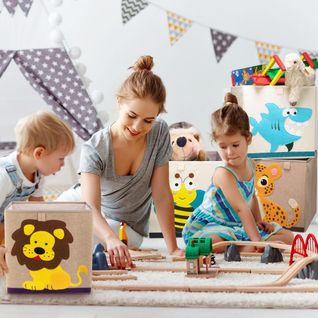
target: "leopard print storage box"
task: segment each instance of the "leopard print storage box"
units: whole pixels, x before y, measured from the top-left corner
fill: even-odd
[[[6,259],[10,271],[6,276],[7,293],[80,293],[91,292],[92,246],[92,214],[88,205],[82,202],[71,203],[63,202],[13,202],[5,209],[5,242],[7,250]]]
[[[275,222],[280,224],[284,227],[294,231],[305,232],[311,223],[316,213],[317,189],[317,158],[297,159],[292,159],[286,160],[277,158],[256,160],[256,171],[255,188],[263,218],[266,222]]]

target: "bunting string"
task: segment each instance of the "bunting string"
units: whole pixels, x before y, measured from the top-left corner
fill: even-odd
[[[149,5],[151,5],[161,10],[166,12],[168,23],[169,41],[172,46],[184,36],[189,30],[194,23],[202,27],[209,28],[213,47],[217,63],[219,63],[227,52],[236,39],[242,39],[247,41],[254,42],[256,49],[258,58],[261,64],[267,64],[272,56],[280,53],[283,48],[299,51],[301,53],[305,51],[313,58],[318,58],[318,51],[309,50],[297,48],[288,47],[245,37],[240,35],[229,33],[209,26],[180,15],[150,1],[142,0],[122,0],[122,14],[123,24],[125,24],[131,19],[137,16],[140,11],[144,9]]]

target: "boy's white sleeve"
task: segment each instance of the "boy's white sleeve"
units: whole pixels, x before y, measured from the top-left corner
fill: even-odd
[[[0,205],[1,207],[4,201],[7,196],[7,195],[11,194],[14,190],[15,189],[9,176],[7,172],[2,170],[0,170]]]

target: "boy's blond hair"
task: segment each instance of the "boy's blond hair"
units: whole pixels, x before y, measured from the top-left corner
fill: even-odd
[[[36,147],[44,147],[48,154],[62,148],[67,153],[72,152],[75,146],[73,134],[68,125],[51,112],[45,111],[40,111],[27,116],[19,120],[15,128],[16,139],[17,143],[17,151],[30,156]]]

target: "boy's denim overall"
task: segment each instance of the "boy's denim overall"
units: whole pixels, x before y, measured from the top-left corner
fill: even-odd
[[[23,181],[18,174],[16,166],[10,163],[2,162],[1,161],[0,168],[4,168],[7,172],[15,188],[15,189],[11,194],[7,195],[7,196],[4,201],[0,207],[0,222],[4,222],[4,210],[9,203],[13,201],[24,201],[28,199],[28,197],[32,195],[38,187],[38,183],[33,186],[29,187],[25,186],[23,187],[22,185]],[[39,178],[38,181],[39,183]]]

